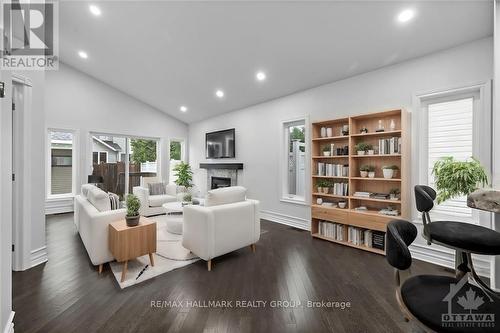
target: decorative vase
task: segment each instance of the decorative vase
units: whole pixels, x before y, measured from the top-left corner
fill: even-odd
[[[393,131],[396,129],[396,125],[394,120],[392,119],[391,118],[390,126],[390,130]]]
[[[349,134],[349,125],[343,125],[341,131],[341,135],[345,136]]]
[[[365,155],[365,151],[357,151],[357,154],[360,155]]]
[[[317,198],[316,203],[319,205],[321,205],[323,202],[322,198]]]
[[[372,149],[373,150],[368,150],[368,155],[374,155],[374,150]]]
[[[326,129],[325,127],[321,127],[320,133],[321,137],[324,137],[322,138],[326,137]]]
[[[127,216],[125,217],[127,226],[130,227],[137,226],[139,224],[140,216],[141,215],[136,215],[138,216]]]
[[[375,172],[373,171],[369,172],[368,173],[368,177],[370,178],[374,178],[375,176]]]
[[[368,173],[367,171],[360,171],[360,176],[364,178],[367,177]]]
[[[327,128],[326,133],[327,137],[332,137],[333,135],[333,129],[331,128]]]
[[[392,169],[383,169],[383,175],[385,179],[390,179],[392,178],[394,174],[394,170]]]
[[[338,202],[339,209],[340,208],[345,208],[346,206],[346,202],[342,201],[340,202]]]

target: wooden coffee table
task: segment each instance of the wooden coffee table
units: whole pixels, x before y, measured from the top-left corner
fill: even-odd
[[[156,222],[141,216],[138,226],[128,227],[125,220],[122,220],[115,222],[109,224],[109,232],[108,239],[109,249],[115,258],[117,262],[124,262],[121,278],[121,282],[124,282],[127,270],[128,261],[147,254],[149,255],[151,266],[154,266],[154,254],[156,251],[157,240],[156,229]]]

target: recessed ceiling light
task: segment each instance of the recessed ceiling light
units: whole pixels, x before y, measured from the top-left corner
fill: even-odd
[[[256,73],[256,79],[259,81],[264,81],[266,78],[266,74],[264,72],[260,71]]]
[[[180,109],[181,112],[187,112],[187,110],[188,110],[186,106],[181,106]]]
[[[84,51],[79,51],[78,54],[81,58],[86,59],[88,58],[88,54]]]
[[[415,15],[415,11],[411,9],[408,9],[404,10],[398,14],[397,19],[399,22],[404,23],[410,21]]]
[[[220,90],[217,90],[216,93],[215,93],[218,98],[223,98],[224,96],[224,91]]]
[[[90,12],[94,15],[96,16],[100,16],[101,15],[101,11],[99,7],[95,5],[90,5],[89,8]]]

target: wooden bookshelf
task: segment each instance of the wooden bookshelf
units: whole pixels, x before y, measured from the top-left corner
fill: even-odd
[[[311,123],[311,134],[311,162],[312,178],[311,233],[313,237],[379,254],[385,254],[384,250],[355,244],[346,240],[348,234],[342,241],[319,234],[319,222],[323,221],[346,225],[346,229],[350,226],[366,230],[386,232],[387,224],[392,220],[400,218],[408,218],[410,212],[409,203],[410,163],[409,126],[407,113],[403,110],[391,110]],[[379,148],[379,140],[398,138],[400,146],[398,151],[389,150],[386,155],[376,151],[371,155],[358,155],[355,148],[356,144],[363,142],[371,144],[375,148]],[[348,175],[318,175],[318,163],[337,164],[349,167]],[[326,180],[335,183],[346,183],[348,187],[348,193],[340,195],[331,191],[324,193],[318,190],[318,183]],[[353,196],[358,191],[376,193],[386,193],[395,188],[401,191],[398,200]],[[384,178],[382,168],[386,165],[396,165],[399,169],[393,178],[388,179]],[[375,178],[362,177],[359,170],[362,165],[370,165],[375,167]],[[319,197],[325,202],[331,202],[335,205],[342,201],[346,202],[346,208],[316,204]],[[397,210],[398,216],[389,216],[381,214],[380,210],[388,207]],[[332,129],[332,137],[325,137],[321,135],[323,127]],[[330,148],[330,156],[323,156],[323,150],[325,146]],[[342,132],[344,125],[349,125],[349,133],[344,136]],[[377,132],[380,123],[385,131]],[[369,133],[361,133],[361,128],[366,128]],[[362,205],[368,210],[355,210]],[[391,130],[391,121],[395,126]]]

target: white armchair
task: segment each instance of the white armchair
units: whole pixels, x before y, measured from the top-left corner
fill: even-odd
[[[192,205],[184,207],[183,246],[207,262],[208,270],[211,271],[212,259],[219,256],[250,245],[255,252],[255,245],[260,238],[260,227],[259,202],[255,200],[245,199],[246,188],[236,186],[209,191],[205,200],[205,206],[198,206]]]
[[[162,181],[157,177],[141,177],[141,186],[137,186],[133,188],[133,194],[137,196],[141,202],[141,206],[139,211],[140,215],[145,216],[150,216],[162,214],[165,214],[165,210],[162,206],[164,203],[177,201],[176,190],[177,192],[177,186],[173,184],[165,185],[165,190],[166,194],[160,195],[150,195],[148,185],[150,183],[158,183]]]

